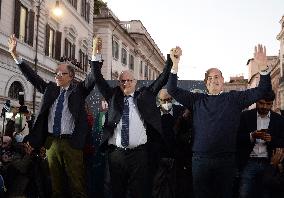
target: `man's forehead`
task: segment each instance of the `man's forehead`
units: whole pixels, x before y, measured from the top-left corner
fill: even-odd
[[[208,74],[208,76],[221,76],[221,72],[220,71],[216,69],[212,69]]]
[[[125,78],[129,79],[133,79],[134,77],[132,73],[133,72],[127,71],[125,71],[121,73],[120,78],[121,79],[127,79]]]
[[[171,98],[171,97],[168,93],[167,91],[161,90],[160,93],[159,97],[162,98]]]
[[[272,104],[274,102],[272,101],[267,101],[263,99],[262,99],[258,101],[258,103],[265,104]]]

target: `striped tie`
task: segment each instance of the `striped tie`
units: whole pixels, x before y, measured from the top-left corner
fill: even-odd
[[[62,90],[58,98],[58,99],[55,112],[53,128],[53,132],[54,136],[59,136],[61,132],[61,123],[63,107],[64,99],[64,95],[66,91],[67,90]]]
[[[127,147],[129,144],[129,103],[128,98],[132,96],[126,96],[124,99],[124,105],[122,117],[122,121],[121,138],[121,144],[123,147]]]

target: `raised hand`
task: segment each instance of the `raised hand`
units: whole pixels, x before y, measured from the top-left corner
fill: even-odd
[[[97,36],[93,38],[93,46],[92,55],[96,56],[94,55],[98,54],[101,54],[102,46],[102,39],[99,37]]]
[[[14,59],[17,57],[16,46],[17,48],[17,40],[15,36],[15,34],[14,34],[10,36],[8,40],[8,45],[10,54],[11,54]]]
[[[259,71],[263,71],[267,69],[268,67],[268,63],[266,53],[266,47],[260,44],[259,43],[256,47],[255,45],[254,57],[254,61],[258,66]]]
[[[182,56],[182,51],[180,47],[178,46],[175,47],[177,48],[172,48],[170,52],[170,57],[173,63],[173,65],[172,69],[176,72],[178,72],[178,66],[180,59],[181,54]]]

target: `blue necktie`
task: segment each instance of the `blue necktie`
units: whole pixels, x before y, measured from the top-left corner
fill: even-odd
[[[122,117],[122,121],[121,138],[121,144],[123,147],[127,147],[129,144],[129,105],[128,98],[131,96],[128,96],[124,98],[124,105]]]
[[[63,107],[64,99],[64,95],[66,91],[67,90],[62,90],[58,98],[58,99],[55,112],[53,128],[53,133],[55,136],[59,136],[61,132],[61,122]]]

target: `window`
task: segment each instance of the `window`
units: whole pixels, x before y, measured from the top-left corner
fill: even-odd
[[[82,3],[81,6],[81,15],[89,24],[90,14],[90,3],[85,0],[82,0],[81,3]]]
[[[144,70],[144,77],[147,81],[148,79],[148,65],[146,63]]]
[[[56,31],[47,24],[46,26],[46,30],[45,51],[45,55],[51,57],[51,58],[55,58],[56,60],[60,60],[61,54],[61,39],[62,33],[58,31]]]
[[[47,23],[46,28],[46,42],[45,51],[45,55],[50,57],[53,58],[54,58],[54,48],[55,36],[55,32]]]
[[[26,40],[27,32],[26,33],[27,29],[27,8],[26,8],[23,6],[21,6],[20,11],[20,21],[19,34],[19,38],[21,41],[25,41]]]
[[[79,66],[83,71],[87,72],[88,64],[88,57],[87,53],[84,53],[80,48],[79,53],[79,64],[80,62]]]
[[[2,4],[2,0],[0,0],[0,19],[1,17],[1,12]]]
[[[122,48],[121,55],[121,60],[122,64],[127,65],[127,52],[125,48]]]
[[[65,39],[65,53],[64,53],[67,59],[72,60],[76,59],[75,58],[75,44],[73,44],[67,39]]]
[[[140,61],[140,75],[143,75],[143,63],[144,62]]]
[[[28,9],[24,6],[23,6],[19,0],[16,0],[15,3],[15,7],[14,26],[14,31],[15,35],[20,41],[25,42],[32,46],[33,46],[34,28],[34,18],[35,14],[33,10],[28,11]]]
[[[130,55],[129,58],[129,68],[132,70],[134,70],[134,59],[133,55]]]
[[[68,0],[68,1],[77,11],[77,0]]]
[[[119,46],[117,41],[113,40],[112,47],[112,52],[113,58],[118,59],[119,57]]]
[[[148,79],[151,80],[152,71],[149,67],[149,70]]]
[[[9,89],[8,93],[8,97],[14,99],[18,100],[19,96],[19,92],[23,92],[24,90],[22,84],[18,81],[16,81],[12,83]]]

